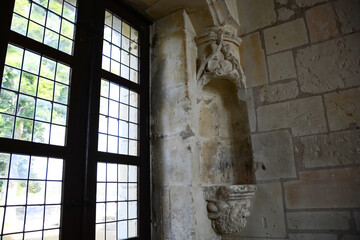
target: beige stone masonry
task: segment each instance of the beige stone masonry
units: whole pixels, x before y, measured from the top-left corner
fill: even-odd
[[[284,183],[285,199],[287,208],[292,209],[325,208],[356,208],[360,207],[360,193],[358,190],[360,183],[360,167],[355,167],[353,168],[331,169],[301,172],[300,172],[298,181],[293,181]]]
[[[328,1],[329,0],[295,0],[296,5],[300,7],[307,7],[312,6],[316,4]]]
[[[337,240],[337,235],[333,234],[310,234],[312,233],[307,234],[301,233],[297,233],[299,234],[289,234],[289,240]]]
[[[252,31],[259,29],[263,27],[268,26],[276,22],[276,13],[273,0],[237,0],[238,6],[239,21],[241,25],[241,34],[245,34]]]
[[[339,0],[335,2],[335,9],[339,19],[341,25],[341,29],[343,34],[354,32],[358,30],[360,30],[360,2],[357,0]]]
[[[269,54],[289,49],[303,45],[308,43],[308,38],[305,26],[304,20],[300,17],[299,19],[286,23],[273,27],[265,29],[264,32],[264,36],[266,49],[266,53]]]
[[[303,92],[310,93],[321,93],[337,89],[346,88],[359,85],[360,72],[358,63],[360,51],[360,34],[354,34],[338,39],[332,40],[317,44],[301,49],[296,52],[296,62],[298,73],[298,78],[300,83],[300,87]]]
[[[269,132],[271,133],[253,134],[252,137],[252,145],[253,147],[256,179],[259,180],[271,180],[283,178],[289,178],[296,177],[296,172],[295,168],[294,157],[292,149],[292,141],[291,136],[287,130],[281,130],[283,131]]]
[[[278,9],[278,20],[285,21],[291,18],[295,14],[294,10],[290,9],[286,7],[281,7],[283,8]]]
[[[357,212],[354,212],[355,221],[356,223],[356,227],[357,231],[360,231],[360,212],[359,211],[355,211]]]
[[[327,115],[329,123],[330,130],[334,131],[349,128],[350,125],[356,126],[360,126],[360,88],[355,88],[357,89],[352,89],[339,92],[332,93],[325,95],[325,104],[327,111]]]
[[[343,240],[359,240],[359,235],[358,234],[354,235],[348,234],[344,236],[340,239]]]
[[[278,84],[269,86],[270,85],[267,85],[263,87],[259,90],[259,96],[260,102],[265,103],[270,103],[287,100],[295,98],[298,96],[299,92],[298,86],[296,81],[290,81],[292,82]]]
[[[326,129],[326,125],[321,97],[312,97],[300,99],[279,103],[263,106],[258,107],[257,112],[258,121],[258,125],[259,131],[267,131],[285,128],[291,128],[293,136],[300,136],[305,135],[325,132]]]
[[[305,12],[306,20],[309,31],[310,38],[311,42],[316,42],[326,40],[333,37],[337,36],[338,32],[336,22],[336,18],[335,13],[331,4],[327,4],[321,5],[310,9]]]
[[[242,237],[258,237],[263,238],[267,237],[276,238],[285,238],[285,225],[283,203],[281,195],[281,191],[282,192],[280,183],[267,183],[261,184],[257,183],[257,190],[251,204],[251,214],[248,219],[248,223],[244,230],[232,238],[237,239],[242,239]]]
[[[250,34],[242,38],[243,42],[241,46],[241,61],[247,81],[248,85],[246,86],[249,88],[263,85],[268,83],[267,71],[265,57],[264,49],[262,47],[260,37],[260,35],[257,31],[256,33]]]
[[[295,78],[296,76],[296,72],[293,59],[293,55],[291,51],[287,51],[285,52],[284,52],[268,56],[267,59],[269,73],[270,81],[272,82],[285,79],[291,78]]]
[[[347,230],[350,228],[348,223],[351,217],[349,212],[288,212],[287,215],[287,220],[289,229],[298,230]]]
[[[338,166],[352,164],[356,164],[360,163],[360,130],[353,130],[355,131],[335,132],[337,133],[324,134],[306,137],[301,137],[301,142],[304,147],[303,160],[305,168],[319,167],[334,166]]]

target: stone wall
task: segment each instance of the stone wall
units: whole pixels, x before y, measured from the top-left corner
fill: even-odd
[[[228,236],[221,239],[260,239],[318,240],[327,239],[341,240],[360,239],[360,13],[360,0],[237,0],[237,14],[241,27],[242,46],[241,50],[242,64],[247,80],[247,87],[240,94],[247,103],[247,114],[251,136],[256,183],[258,189],[252,202],[252,208],[247,227],[237,236]],[[214,115],[214,109],[202,107],[201,93],[196,83],[196,70],[197,48],[194,40],[200,27],[195,14],[188,15],[186,11],[179,10],[157,21],[153,28],[152,49],[151,114],[153,194],[153,239],[186,240],[190,239],[205,240],[220,239],[213,231],[206,210],[206,203],[203,196],[203,184],[212,179],[222,179],[220,168],[213,170],[204,160],[214,158],[215,163],[218,157],[215,146],[204,147],[201,137],[216,131],[216,126],[205,120]],[[182,0],[184,7],[190,2],[200,2]],[[230,165],[230,172],[238,171]],[[208,15],[200,14],[200,19]],[[221,121],[221,116],[214,121]],[[209,111],[206,116],[204,109]]]

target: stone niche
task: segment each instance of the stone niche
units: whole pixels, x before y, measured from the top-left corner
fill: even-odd
[[[220,235],[229,235],[240,232],[246,225],[246,219],[249,215],[250,201],[256,189],[255,184],[255,177],[253,169],[253,159],[250,128],[249,124],[246,101],[240,97],[240,91],[246,87],[246,80],[241,65],[239,51],[241,40],[237,35],[236,28],[225,25],[209,28],[203,34],[196,39],[198,49],[197,82],[201,95],[199,102],[200,115],[198,125],[201,150],[201,183],[204,187],[204,197],[207,203],[208,216],[212,223],[213,230]]]

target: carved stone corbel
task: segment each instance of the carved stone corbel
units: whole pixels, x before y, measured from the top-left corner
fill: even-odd
[[[207,202],[207,206],[208,216],[211,221],[213,230],[220,235],[229,235],[237,233],[243,230],[247,222],[246,218],[250,215],[250,210],[251,200],[256,190],[256,185],[230,185],[228,186],[213,186],[205,187],[204,192],[204,197]]]
[[[218,26],[207,29],[207,31],[196,39],[198,50],[198,61],[197,80],[202,88],[212,80],[229,80],[235,83],[238,89],[245,88],[246,84],[246,79],[242,67],[241,67],[239,50],[242,40],[238,37],[234,28],[230,26]]]

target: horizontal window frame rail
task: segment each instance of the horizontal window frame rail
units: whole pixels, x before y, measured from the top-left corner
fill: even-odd
[[[102,69],[101,70],[101,75],[103,79],[108,80],[117,84],[121,85],[121,86],[129,89],[134,91],[138,93],[141,93],[141,84],[138,84],[131,81],[122,77],[112,73],[106,70]],[[140,70],[139,73],[141,72]]]

